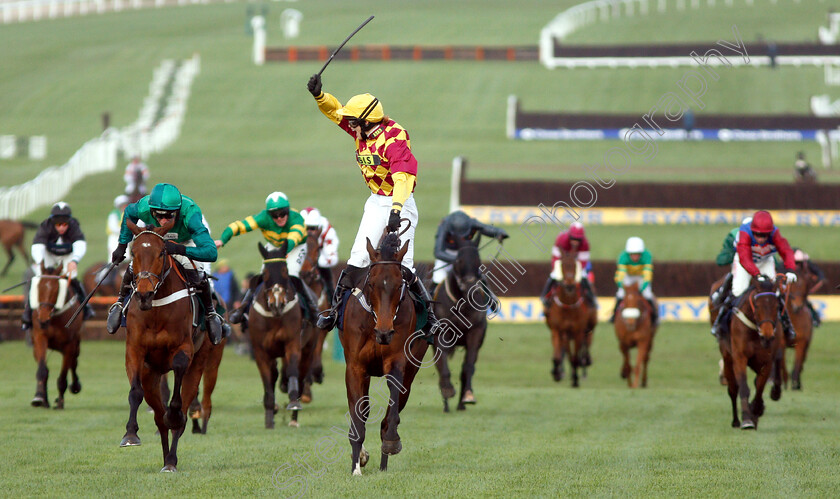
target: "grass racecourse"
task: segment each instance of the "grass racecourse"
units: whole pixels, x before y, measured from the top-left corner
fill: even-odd
[[[0,343],[0,454],[6,463],[0,477],[0,497],[176,496],[437,497],[590,497],[840,497],[840,391],[835,360],[840,352],[840,325],[831,322],[817,331],[800,392],[785,391],[781,402],[770,402],[756,433],[731,429],[728,397],[717,381],[717,351],[705,325],[663,324],[653,352],[648,390],[630,391],[619,377],[619,352],[610,326],[602,324],[596,332],[592,369],[579,390],[550,380],[550,340],[545,325],[490,325],[474,383],[479,404],[462,413],[443,414],[434,371],[422,369],[401,422],[404,450],[380,474],[378,421],[369,426],[370,467],[360,479],[349,475],[349,444],[330,429],[346,429],[343,365],[327,361],[327,378],[301,416],[302,427],[263,430],[261,385],[253,362],[228,350],[222,363],[209,435],[183,437],[178,475],[158,474],[163,461],[150,414],[140,414],[142,447],[119,449],[128,411],[122,342],[85,342],[80,359],[81,395],[69,395],[64,413],[31,408],[36,366],[23,342]],[[304,84],[322,62],[253,66],[244,2],[145,10],[0,26],[0,134],[47,135],[50,153],[44,162],[0,161],[0,186],[26,182],[47,166],[63,164],[83,143],[101,132],[100,114],[108,110],[117,128],[134,122],[160,60],[201,54],[202,70],[196,79],[180,139],[167,149],[148,158],[153,183],[171,181],[198,202],[217,236],[229,222],[259,211],[268,192],[283,190],[296,208],[317,205],[339,231],[342,259],[347,259],[367,193],[352,158],[352,141],[319,113]],[[690,69],[548,71],[534,62],[333,62],[324,74],[324,89],[343,100],[367,90],[381,99],[387,113],[409,130],[420,168],[416,197],[420,212],[415,259],[431,261],[434,231],[448,209],[450,165],[454,155],[470,158],[469,177],[496,179],[582,179],[584,163],[600,162],[610,142],[521,142],[504,138],[506,96],[518,95],[525,109],[644,113]],[[536,45],[541,27],[576,0],[312,1],[268,4],[268,45],[336,45],[369,14],[377,15],[349,44]],[[742,1],[680,12],[670,11],[594,25],[570,36],[569,43],[624,43],[691,42],[704,51],[720,39],[733,41],[732,24],[745,40],[814,41],[829,8],[840,8],[840,1],[755,0],[754,8]],[[794,154],[801,149],[818,166],[819,148],[811,143],[663,143],[650,163],[633,164],[623,179],[639,181],[791,182]],[[708,88],[703,113],[808,113],[808,98],[819,93],[839,98],[834,87],[825,87],[821,67],[729,69]],[[712,261],[729,226],[587,227],[595,259],[615,259],[628,236],[641,234],[657,260]],[[116,171],[86,178],[67,196],[90,244],[82,268],[105,257],[105,222],[113,199],[123,188],[121,163]],[[782,232],[818,260],[836,260],[836,229],[791,227]],[[220,252],[240,276],[259,267],[255,234],[234,240]],[[510,226],[506,248],[517,261],[549,260]],[[289,5],[304,12],[300,39],[283,40],[279,13]],[[327,465],[317,461],[315,444],[330,436],[339,442]],[[59,356],[51,354],[49,393],[54,398]],[[839,182],[840,170],[817,169],[822,182]],[[24,266],[18,261],[0,286],[14,285]],[[48,215],[46,206],[25,218],[36,221]],[[450,365],[457,374],[462,354]]]
[[[649,388],[631,391],[619,377],[620,355],[612,328],[603,323],[596,331],[592,366],[580,389],[571,388],[568,379],[556,384],[549,375],[551,350],[547,329],[541,324],[516,326],[491,324],[479,361],[474,385],[479,403],[463,412],[443,413],[434,370],[421,369],[401,418],[402,453],[389,459],[389,472],[379,472],[379,420],[368,423],[367,448],[373,456],[362,477],[350,477],[349,443],[330,430],[334,426],[346,431],[343,365],[327,362],[325,384],[315,387],[315,400],[300,414],[301,428],[289,428],[279,416],[276,430],[263,429],[262,390],[254,363],[228,349],[223,360],[208,435],[185,435],[179,446],[179,474],[159,474],[163,458],[150,414],[142,411],[138,418],[142,447],[118,448],[129,412],[121,342],[83,343],[79,371],[84,390],[77,396],[68,395],[64,412],[32,408],[27,405],[35,389],[35,367],[23,342],[3,343],[2,385],[0,389],[0,452],[6,464],[0,478],[2,496],[87,497],[217,496],[394,497],[836,497],[840,492],[840,419],[840,387],[836,380],[836,354],[840,349],[840,327],[834,323],[817,330],[800,392],[784,391],[780,402],[770,402],[756,432],[730,428],[731,414],[726,389],[717,382],[717,351],[705,325],[664,325],[657,336],[649,371]],[[327,465],[317,459],[315,442],[335,440],[338,446],[322,452]],[[59,359],[54,353],[49,360],[51,398]],[[457,374],[462,356],[457,354],[451,365]],[[383,400],[372,395],[375,414]]]

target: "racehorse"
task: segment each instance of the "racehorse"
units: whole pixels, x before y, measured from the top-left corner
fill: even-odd
[[[483,344],[487,327],[487,309],[494,299],[484,288],[480,280],[480,269],[481,263],[477,241],[460,240],[456,258],[446,278],[437,287],[434,292],[435,309],[440,311],[438,318],[454,325],[457,330],[453,341],[441,336],[437,346],[440,351],[436,365],[439,376],[439,383],[444,405],[444,412],[449,412],[449,398],[455,396],[455,390],[450,379],[450,371],[447,358],[452,356],[456,346],[464,346],[466,351],[460,375],[461,389],[457,410],[465,410],[467,404],[475,404],[476,400],[472,390],[472,378],[474,374],[479,350]],[[464,302],[468,306],[457,306]]]
[[[126,318],[126,373],[131,386],[129,394],[130,413],[121,447],[141,445],[138,435],[137,410],[143,398],[154,411],[154,419],[160,435],[164,459],[163,472],[175,472],[177,463],[177,445],[186,427],[186,414],[190,404],[196,397],[200,380],[210,349],[206,348],[205,333],[193,325],[193,317],[202,315],[196,311],[197,303],[190,299],[190,291],[177,262],[165,250],[163,235],[173,228],[174,220],[161,227],[142,229],[127,219],[127,225],[135,236],[132,248],[133,294],[128,306]],[[174,371],[174,384],[168,408],[160,393],[161,377],[170,370]],[[172,444],[169,446],[169,430],[172,430]]]
[[[289,400],[286,410],[293,411],[290,426],[298,426],[298,412],[302,407],[300,399],[303,378],[308,371],[314,349],[315,331],[304,327],[303,312],[288,273],[284,250],[268,251],[263,245],[257,244],[263,259],[263,272],[262,287],[256,295],[249,312],[249,334],[255,359],[264,387],[265,428],[274,428],[274,416],[280,408],[275,404],[275,386],[278,379],[277,358],[282,358]]]
[[[405,406],[410,394],[411,385],[428,348],[428,343],[415,333],[416,312],[402,277],[401,262],[408,248],[409,240],[400,248],[397,233],[387,233],[377,251],[367,239],[367,249],[371,262],[364,280],[346,301],[340,337],[344,350],[346,365],[345,378],[350,418],[349,438],[352,450],[351,471],[353,475],[361,475],[361,469],[367,462],[370,456],[363,446],[366,432],[365,423],[370,413],[369,391],[371,376],[385,377],[389,391],[388,407],[380,429],[382,455],[379,470],[387,470],[388,456],[397,454],[403,449],[397,429],[400,420],[399,413]]]
[[[768,279],[762,281],[752,278],[750,287],[733,309],[733,316],[729,321],[729,335],[721,334],[718,339],[719,347],[724,363],[724,370],[733,413],[732,427],[744,429],[757,429],[758,419],[764,412],[763,391],[772,369],[774,373],[774,385],[771,391],[771,399],[778,400],[781,396],[781,369],[773,369],[773,365],[783,345],[782,333],[779,317],[780,309],[778,288],[774,282]],[[748,365],[756,373],[755,384],[756,394],[751,404],[749,401],[750,391],[747,376]],[[740,396],[742,417],[739,421],[736,400]]]
[[[19,252],[24,258],[28,265],[31,261],[30,256],[25,250],[23,244],[25,229],[36,229],[39,225],[25,221],[18,221],[6,219],[0,220],[0,241],[8,257],[8,261],[0,272],[0,276],[5,276],[9,268],[15,259],[14,248],[17,248]]]
[[[653,344],[656,328],[653,324],[651,304],[642,296],[637,282],[624,287],[625,296],[617,310],[614,325],[616,334],[623,357],[623,365],[620,373],[621,377],[627,379],[629,388],[647,387],[647,368]],[[630,350],[637,347],[637,359],[635,368],[631,368],[630,357]]]
[[[85,271],[82,278],[85,289],[96,289],[96,294],[100,296],[118,296],[124,273],[129,265],[125,262],[109,273],[97,289],[97,284],[100,280],[100,273],[110,265],[106,262],[96,262]]]
[[[801,390],[801,375],[813,334],[813,326],[812,317],[807,305],[808,292],[815,283],[816,276],[806,268],[796,270],[797,281],[787,284],[786,307],[796,335],[792,341],[786,339],[785,343],[786,347],[795,349],[794,365],[791,375],[791,386],[793,390]],[[788,375],[784,360],[780,364],[782,375],[786,382]]]
[[[76,394],[81,391],[81,385],[76,372],[80,347],[80,331],[83,321],[81,316],[77,316],[67,328],[66,324],[78,304],[75,295],[69,285],[69,277],[62,274],[62,267],[46,268],[41,262],[41,276],[33,278],[29,297],[33,311],[37,311],[32,330],[33,354],[38,367],[36,375],[37,381],[36,393],[31,402],[31,406],[49,408],[49,404],[46,389],[48,374],[46,355],[48,348],[62,353],[63,357],[61,370],[57,382],[59,395],[55,402],[55,409],[64,409],[64,395],[67,388],[67,373],[70,369],[72,376],[71,393]]]
[[[565,253],[560,257],[561,280],[553,286],[549,293],[550,304],[546,314],[546,323],[551,332],[554,355],[552,373],[554,380],[559,382],[563,376],[563,361],[568,351],[572,371],[572,387],[579,387],[578,367],[586,368],[591,363],[589,349],[591,342],[590,334],[594,331],[597,321],[595,309],[587,304],[581,282],[581,269],[574,253]],[[572,343],[573,349],[569,350]]]
[[[321,249],[318,242],[321,232],[321,228],[308,229],[306,244],[306,255],[300,271],[300,276],[302,280],[313,292],[318,298],[316,306],[318,313],[330,308],[330,297],[327,283],[319,271],[318,264]],[[324,378],[322,359],[323,346],[329,331],[319,329],[313,324],[307,321],[306,327],[313,329],[316,342],[309,371],[305,379],[301,401],[305,403],[312,402],[311,386],[313,382],[322,383]]]

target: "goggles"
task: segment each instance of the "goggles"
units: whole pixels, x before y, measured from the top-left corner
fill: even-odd
[[[158,220],[163,219],[169,220],[175,218],[175,211],[152,209],[151,213],[154,218]]]
[[[753,235],[757,238],[769,238],[770,234],[771,233],[761,232],[753,232]]]
[[[351,128],[360,127],[364,125],[365,121],[364,119],[352,117],[348,117],[350,118],[347,118],[348,123]]]
[[[280,218],[288,216],[290,211],[289,208],[280,208],[282,209],[278,209],[269,211],[269,215],[273,218]]]

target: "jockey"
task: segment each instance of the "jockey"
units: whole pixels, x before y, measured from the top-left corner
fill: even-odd
[[[597,303],[592,286],[594,279],[590,257],[590,247],[583,226],[580,222],[573,222],[567,231],[561,232],[558,236],[552,249],[552,270],[547,280],[540,296],[545,307],[549,308],[549,294],[556,281],[561,280],[560,261],[561,256],[566,253],[574,253],[582,271],[581,283],[585,298],[590,306],[597,307]]]
[[[114,208],[108,215],[106,228],[108,260],[120,242],[118,241],[122,223],[122,218],[125,207],[129,204],[129,196],[122,194],[114,198]],[[127,251],[127,257],[130,256]]]
[[[50,216],[41,223],[34,237],[31,247],[31,253],[33,264],[32,268],[36,276],[40,275],[41,264],[46,268],[63,266],[65,275],[69,278],[69,283],[81,304],[86,297],[86,293],[81,282],[77,279],[77,265],[86,252],[86,242],[78,221],[72,215],[70,206],[64,202],[58,202],[52,207]],[[29,330],[32,326],[32,311],[29,299],[24,299],[24,310],[21,320],[23,330]],[[94,316],[94,312],[89,302],[84,308],[84,319],[88,319]]]
[[[814,274],[816,282],[808,291],[809,295],[818,292],[824,285],[827,281],[825,274],[816,264],[811,261],[809,255],[801,249],[794,247],[792,249],[794,253],[794,260],[797,270]],[[821,325],[821,319],[819,314],[815,309],[810,299],[806,299],[806,304],[811,314],[814,326],[817,327]],[[777,273],[785,272],[783,267],[777,260],[776,265]]]
[[[724,297],[728,295],[731,290],[732,278],[732,269],[736,251],[737,238],[740,231],[740,226],[730,230],[723,242],[722,248],[716,258],[716,264],[719,266],[729,266],[730,270],[725,277],[724,283],[716,290],[712,294],[711,298],[713,307],[718,307],[722,301]],[[746,217],[742,220],[741,225],[748,224],[752,221],[752,217]]]
[[[625,251],[619,256],[614,280],[618,288],[616,296],[616,302],[610,322],[614,322],[616,311],[625,294],[624,286],[637,283],[643,296],[652,307],[652,321],[654,325],[658,325],[658,305],[652,290],[653,266],[651,253],[645,247],[643,240],[638,237],[629,237],[626,243]]]
[[[408,242],[408,249],[402,260],[403,276],[412,292],[427,302],[428,319],[423,331],[429,340],[437,323],[431,304],[431,296],[414,273],[413,261],[415,232],[419,216],[413,195],[418,168],[417,161],[411,151],[409,134],[404,128],[385,115],[382,104],[371,94],[355,95],[343,106],[335,96],[321,91],[322,84],[320,75],[315,74],[308,81],[307,88],[315,99],[321,112],[355,140],[355,154],[356,160],[371,194],[366,201],[363,215],[346,268],[339,277],[334,295],[332,308],[322,313],[317,326],[322,329],[331,329],[335,326],[338,310],[345,292],[355,286],[364,276],[370,262],[366,247],[368,238],[373,245],[377,245],[385,229],[391,232],[400,232],[402,218],[408,219],[407,227],[399,235],[401,243]]]
[[[150,194],[125,208],[118,245],[111,257],[112,263],[118,264],[124,260],[127,247],[134,237],[127,224],[127,220],[150,227],[160,227],[174,219],[174,227],[163,237],[166,241],[166,252],[182,265],[186,279],[197,289],[205,310],[205,319],[208,336],[213,344],[217,345],[230,334],[230,328],[216,311],[213,302],[213,291],[210,279],[210,263],[216,261],[218,254],[199,206],[190,198],[181,194],[175,186],[167,183],[156,184]],[[120,327],[126,299],[133,287],[133,273],[130,265],[124,274],[118,301],[110,307],[106,327],[110,335],[114,334]]]
[[[288,198],[284,193],[278,191],[270,194],[265,200],[265,209],[256,214],[228,225],[221,234],[221,239],[215,241],[216,248],[220,248],[229,242],[232,237],[259,229],[266,241],[265,248],[271,251],[282,250],[285,255],[289,277],[296,291],[301,297],[306,315],[314,321],[317,314],[314,305],[316,301],[312,293],[299,278],[299,273],[306,256],[304,225],[302,216],[296,210],[291,210]],[[239,307],[230,314],[231,323],[239,323],[244,318],[252,303],[258,286],[262,279],[262,271],[251,280]]]
[[[740,225],[736,247],[736,253],[733,266],[732,293],[726,296],[720,307],[718,315],[710,331],[715,337],[719,337],[722,318],[731,307],[735,300],[743,294],[749,287],[751,277],[757,277],[761,280],[770,279],[775,275],[775,266],[773,254],[778,252],[781,258],[785,269],[788,282],[796,282],[794,255],[787,241],[774,224],[770,213],[764,210],[755,212],[750,223]],[[786,313],[782,307],[782,324],[788,337],[792,337],[793,331]]]
[[[317,208],[311,207],[307,207],[300,212],[303,217],[307,233],[307,237],[314,237],[320,229],[320,234],[317,239],[320,250],[317,266],[318,270],[324,281],[328,290],[330,296],[334,286],[334,281],[331,269],[336,266],[339,261],[338,249],[339,245],[339,239],[335,230],[328,220],[323,216]]]
[[[145,184],[150,175],[149,170],[146,164],[142,162],[140,156],[134,156],[129,164],[126,166],[124,174],[124,180],[126,184],[125,193],[128,195],[132,194],[136,192],[144,196],[146,192],[146,188]]]

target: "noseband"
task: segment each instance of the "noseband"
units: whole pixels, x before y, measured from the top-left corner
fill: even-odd
[[[778,299],[776,292],[762,292],[751,295],[749,301],[753,316],[756,316],[754,299],[763,296],[772,296],[777,299]],[[776,322],[776,318],[772,319],[765,319],[756,322],[756,330],[760,329],[762,324],[766,323],[770,323],[775,329]]]

